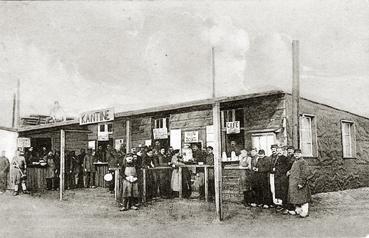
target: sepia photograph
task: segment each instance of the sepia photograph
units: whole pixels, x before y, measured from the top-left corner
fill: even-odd
[[[369,0],[273,0],[108,0],[22,1],[0,1],[0,238],[83,238],[114,237],[145,238],[330,237],[369,238]]]

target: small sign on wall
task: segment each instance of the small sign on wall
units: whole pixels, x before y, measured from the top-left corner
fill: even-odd
[[[109,133],[110,132],[106,131],[101,132],[103,131],[98,131],[98,141],[108,141],[109,139]]]
[[[18,147],[22,148],[26,148],[31,147],[31,145],[30,138],[23,137],[19,137],[18,139],[17,137],[17,143]]]
[[[186,143],[195,143],[199,142],[198,135],[198,131],[186,131],[184,134],[184,138],[185,136],[184,141]]]
[[[148,147],[152,145],[152,141],[150,140],[145,140],[145,146],[149,146]]]
[[[229,134],[235,134],[240,133],[240,121],[235,121],[231,122],[227,122],[226,125],[226,133]]]
[[[167,139],[168,137],[168,132],[167,128],[155,128],[154,130],[153,128],[153,133],[154,139]]]
[[[124,140],[122,139],[115,139],[115,148],[116,150],[120,150],[122,145],[124,145]]]
[[[94,145],[96,145],[95,141],[88,141],[88,149],[90,149],[95,150],[96,148],[96,146]]]

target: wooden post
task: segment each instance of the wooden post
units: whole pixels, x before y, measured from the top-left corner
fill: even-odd
[[[131,147],[131,135],[130,120],[127,120],[126,123],[126,153],[130,153]]]
[[[182,167],[179,167],[179,198],[181,199],[183,196],[182,180]]]
[[[215,195],[216,211],[218,220],[220,221],[223,219],[222,208],[222,174],[221,153],[221,132],[220,127],[221,129],[220,120],[220,104],[219,102],[215,102],[213,106],[213,124],[215,137],[214,148],[214,175],[215,191]]]
[[[146,169],[143,169],[143,203],[146,203],[146,193],[147,195],[146,188],[147,190],[146,185]]]
[[[60,172],[59,178],[60,180],[59,186],[60,185],[59,189],[60,193],[60,201],[64,200],[63,199],[64,186],[65,178],[65,132],[62,128],[62,130],[60,130]]]
[[[300,126],[300,112],[299,114],[300,108],[299,109],[300,101],[300,85],[299,80],[300,82],[299,75],[299,41],[297,40],[293,40],[292,45],[293,70],[292,96],[292,123],[293,127],[292,134],[292,143],[295,148],[300,148],[300,142],[299,144],[300,136],[299,130]]]
[[[208,168],[206,165],[204,168],[204,174],[205,186],[204,184],[205,188],[205,199],[207,203],[209,201],[208,190],[209,192],[208,186],[209,182],[208,184]]]
[[[119,179],[120,169],[118,168],[116,169],[115,170],[115,179],[114,177],[115,181],[115,189],[114,187],[115,195],[115,200],[119,199],[118,198],[119,186],[120,185],[119,182],[120,182]]]

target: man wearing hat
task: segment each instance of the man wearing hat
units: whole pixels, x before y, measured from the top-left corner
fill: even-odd
[[[289,177],[289,182],[288,201],[296,206],[296,210],[289,213],[292,214],[297,214],[301,217],[305,217],[308,216],[309,208],[309,203],[311,200],[311,194],[309,186],[309,179],[311,178],[311,174],[308,163],[303,159],[302,154],[300,149],[296,149],[294,153],[296,161],[292,165],[291,170],[287,173]]]
[[[269,174],[271,166],[271,161],[270,157],[265,156],[265,151],[263,150],[259,150],[257,160],[255,164],[253,164],[253,159],[252,162],[252,169],[254,172],[254,186],[255,198],[258,206],[266,209],[269,208],[272,203],[271,198],[269,186]]]
[[[285,209],[287,204],[288,186],[288,182],[287,171],[289,171],[290,167],[289,161],[288,161],[287,157],[283,155],[283,152],[282,147],[278,147],[276,153],[277,151],[276,155],[275,160],[272,161],[272,167],[271,176],[275,175],[274,176],[274,191],[275,193],[273,197],[274,201],[274,203],[278,204],[277,212],[278,211],[282,211],[284,207]],[[272,184],[272,179],[271,182]]]

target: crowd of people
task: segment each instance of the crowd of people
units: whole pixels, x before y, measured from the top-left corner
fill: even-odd
[[[96,151],[88,148],[87,152],[82,148],[77,155],[74,151],[66,151],[65,162],[65,189],[78,188],[95,188],[96,167],[93,163],[106,162],[109,168],[120,168],[120,199],[121,211],[138,208],[144,195],[148,201],[159,197],[164,199],[178,197],[181,189],[183,198],[190,198],[193,186],[198,190],[200,199],[205,199],[205,178],[203,166],[187,167],[183,165],[214,165],[213,147],[209,146],[202,150],[198,144],[185,144],[181,152],[170,147],[165,148],[157,140],[153,146],[141,146],[134,148],[128,154],[123,146],[118,151],[109,145],[104,149],[100,145]],[[272,144],[270,157],[265,155],[265,151],[254,148],[248,151],[233,145],[234,153],[239,157],[240,175],[240,188],[243,193],[245,206],[256,207],[267,209],[275,207],[276,211],[285,214],[297,214],[303,217],[308,216],[308,208],[311,197],[309,186],[310,173],[308,164],[302,157],[301,150],[290,147],[283,147]],[[59,185],[60,155],[59,151],[50,151],[44,147],[36,153],[31,146],[24,155],[19,150],[10,165],[3,150],[0,160],[0,192],[5,191],[7,174],[10,166],[14,167],[13,171],[14,195],[18,195],[20,184],[23,192],[27,193],[26,182],[26,166],[44,166],[46,170],[46,186],[48,190],[56,190]],[[214,172],[211,167],[208,171],[209,198],[214,199]],[[143,194],[143,168],[146,168],[146,194]],[[110,192],[114,191],[114,178],[108,185]],[[109,170],[112,175],[116,170]],[[181,166],[182,173],[178,172]]]
[[[294,149],[292,146],[286,147],[271,145],[272,155],[266,156],[264,150],[259,150],[252,148],[248,154],[246,150],[241,150],[239,156],[240,160],[239,165],[245,169],[241,171],[240,179],[240,183],[244,196],[244,206],[259,207],[266,209],[275,207],[276,211],[285,214],[298,215],[302,217],[308,216],[309,203],[311,199],[309,184],[309,180],[311,176],[307,162],[303,159],[302,154],[300,149]]]
[[[199,192],[200,199],[205,199],[205,194],[204,167],[193,168],[183,167],[183,165],[214,165],[214,158],[213,149],[210,145],[205,150],[201,150],[197,144],[186,144],[180,154],[180,150],[175,150],[171,147],[165,148],[161,146],[158,140],[153,147],[143,146],[139,146],[138,149],[133,148],[130,153],[125,155],[121,165],[121,177],[123,183],[121,187],[121,211],[125,211],[129,209],[138,209],[140,198],[142,195],[142,181],[138,181],[142,178],[142,168],[149,169],[146,173],[146,199],[151,200],[160,197],[164,199],[178,197],[181,189],[183,198],[189,198],[192,193],[192,187],[196,187]],[[211,199],[214,195],[214,178],[213,171],[209,169],[209,195]],[[192,185],[191,178],[193,175],[196,181]],[[182,174],[178,171],[182,167]],[[160,168],[151,170],[150,168]]]

